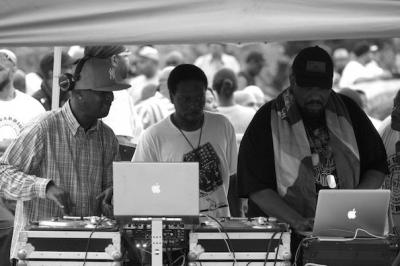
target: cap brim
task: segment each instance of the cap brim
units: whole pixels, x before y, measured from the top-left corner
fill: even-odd
[[[120,84],[116,84],[111,87],[109,86],[97,88],[90,89],[92,90],[97,91],[103,91],[107,92],[112,91],[118,91],[126,89],[127,89],[132,86],[128,84],[118,83]]]

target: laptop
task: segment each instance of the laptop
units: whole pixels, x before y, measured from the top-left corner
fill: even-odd
[[[160,162],[153,163],[147,162],[113,162],[113,169],[114,215],[117,219],[132,220],[132,218],[144,217],[181,218],[186,222],[190,223],[198,221],[199,211],[199,167],[197,162],[168,163]]]
[[[354,238],[357,228],[362,229],[358,231],[357,237],[373,237],[362,230],[364,230],[375,236],[383,237],[388,234],[388,215],[390,196],[390,190],[344,190],[326,189],[319,192],[315,218],[312,236],[321,238],[326,237]]]

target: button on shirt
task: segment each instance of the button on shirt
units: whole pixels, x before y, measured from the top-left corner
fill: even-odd
[[[95,125],[85,132],[72,113],[69,101],[62,108],[48,113],[24,129],[18,139],[10,145],[0,161],[0,196],[13,199],[18,199],[15,216],[14,231],[11,254],[15,259],[17,250],[16,243],[19,233],[29,221],[35,221],[63,215],[62,211],[53,201],[46,199],[46,186],[52,179],[55,184],[68,192],[74,205],[72,212],[72,216],[91,216],[100,214],[99,201],[95,199],[97,195],[112,185],[112,162],[118,159],[118,142],[112,130],[101,121],[97,121]]]

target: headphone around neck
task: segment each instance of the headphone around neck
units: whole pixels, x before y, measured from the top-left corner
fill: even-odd
[[[84,57],[78,60],[74,73],[74,74],[69,73],[65,73],[60,76],[59,79],[59,86],[62,91],[70,91],[74,89],[76,83],[80,78],[80,74],[85,63],[90,57],[88,56],[84,56]]]

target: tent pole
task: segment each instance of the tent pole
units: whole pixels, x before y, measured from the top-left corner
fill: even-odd
[[[61,58],[62,48],[60,47],[54,47],[54,56],[53,73],[52,92],[52,104],[51,109],[54,110],[58,108],[59,108],[60,89],[59,86],[58,82],[61,71]]]

